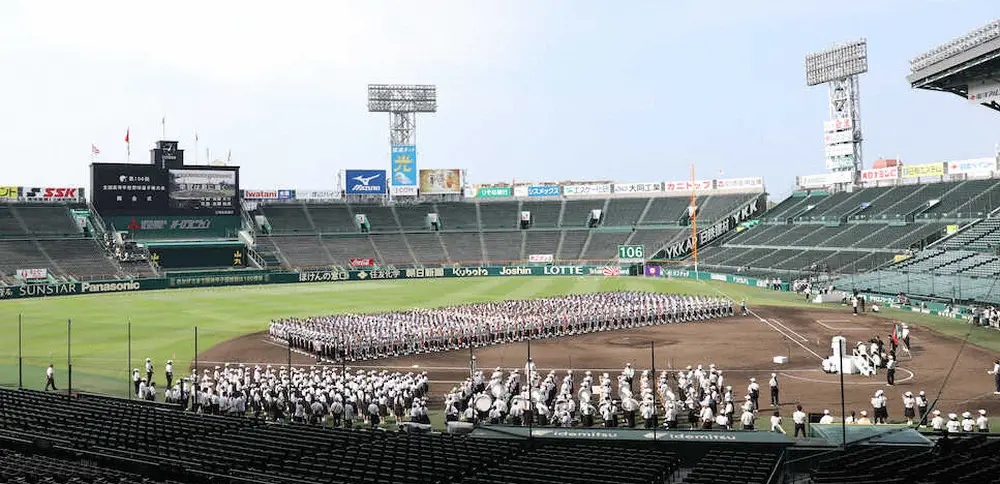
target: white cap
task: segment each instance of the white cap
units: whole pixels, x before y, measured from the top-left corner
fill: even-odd
[[[776,377],[776,373],[771,373],[771,377]]]
[[[861,411],[860,414],[862,416],[867,416],[867,411]]]
[[[955,413],[951,413],[948,415],[949,419],[953,420],[957,419],[957,415]]]
[[[827,409],[824,410],[824,415],[829,415],[830,413],[831,412]]]
[[[941,411],[936,409],[932,412],[935,415],[940,415],[941,413]]]
[[[967,412],[963,412],[962,417],[965,418],[971,418],[971,412],[965,411]]]
[[[980,415],[986,415],[986,410],[984,409],[980,409],[979,412]]]

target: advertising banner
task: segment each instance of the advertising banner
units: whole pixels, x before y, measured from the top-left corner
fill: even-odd
[[[711,190],[713,186],[713,180],[695,180],[694,182],[688,181],[680,181],[666,182],[664,185],[664,191],[669,192],[689,192],[693,190]]]
[[[529,262],[536,263],[548,263],[554,261],[554,254],[532,254],[528,258]]]
[[[20,187],[14,186],[0,186],[0,200],[9,200],[18,199],[20,192]]]
[[[510,197],[512,192],[511,187],[478,187],[474,195],[479,198],[495,198]]]
[[[580,185],[567,185],[562,187],[563,195],[570,196],[603,195],[612,194],[612,184],[582,184]]]
[[[825,157],[830,158],[845,157],[854,154],[854,147],[853,143],[841,143],[839,144],[834,144],[825,146]]]
[[[387,188],[385,177],[387,173],[383,170],[346,170],[345,175],[345,193],[348,195],[378,195],[387,193]]]
[[[274,190],[243,190],[243,200],[290,200],[294,198],[294,190],[282,189],[278,189]]]
[[[135,239],[159,239],[180,238],[196,236],[203,237],[235,237],[241,225],[240,216],[172,216],[138,215],[136,216],[115,216],[105,217],[105,221],[113,230],[130,232]]]
[[[905,179],[910,178],[933,177],[945,175],[944,162],[936,162],[938,163],[933,163],[917,165],[904,165],[901,169],[901,176]]]
[[[16,272],[18,277],[22,279],[29,280],[40,280],[48,278],[48,274],[47,269],[41,268],[43,269],[18,269]]]
[[[853,153],[844,156],[826,157],[825,160],[825,168],[831,171],[836,171],[848,169],[852,169],[855,165],[855,157]]]
[[[375,260],[372,258],[352,258],[348,260],[351,267],[371,267],[375,266]]]
[[[649,183],[614,183],[614,193],[618,194],[621,193],[654,193],[663,191],[663,182],[653,182]]]
[[[647,265],[644,270],[645,277],[663,277],[663,270],[661,266]]]
[[[421,169],[419,172],[419,192],[422,194],[462,194],[462,186],[461,171],[457,169]]]
[[[340,193],[335,190],[293,190],[293,198],[300,200],[334,200],[340,198]]]
[[[397,187],[417,187],[417,181],[416,149],[414,145],[397,145],[391,147],[391,162],[392,186]]]
[[[606,277],[618,277],[622,275],[622,271],[620,266],[606,266],[602,268],[603,275]]]
[[[852,120],[848,118],[840,118],[842,119],[830,120],[824,122],[824,132],[831,132],[845,130],[853,130],[853,125]]]
[[[722,179],[717,179],[715,182],[715,188],[720,190],[729,189],[758,188],[763,188],[764,184],[762,177],[750,177],[748,178]]]
[[[971,104],[980,104],[994,102],[1000,102],[1000,83],[989,81],[980,81],[982,82],[971,83],[968,87],[968,99]]]
[[[391,192],[392,196],[418,196],[418,186],[397,186],[393,185],[391,188]]]
[[[530,186],[526,187],[525,196],[532,197],[552,197],[561,195],[561,187],[557,185],[543,185],[541,186]]]
[[[74,201],[82,199],[82,188],[45,187],[23,187],[21,194],[22,198],[31,201],[52,201],[69,200]]]
[[[813,188],[826,187],[840,183],[849,183],[853,182],[853,173],[849,171],[842,171],[823,174],[797,176],[797,185],[803,188]]]
[[[863,182],[875,182],[885,180],[894,180],[898,179],[899,169],[898,167],[890,167],[886,168],[880,168],[865,170],[861,171],[861,178]]]
[[[829,145],[844,143],[852,143],[854,140],[853,135],[853,131],[849,130],[845,131],[841,131],[827,132],[824,135],[824,144]]]
[[[978,158],[980,159],[959,160],[947,162],[948,170],[948,175],[961,174],[987,174],[992,171],[996,171],[997,163],[995,158]]]

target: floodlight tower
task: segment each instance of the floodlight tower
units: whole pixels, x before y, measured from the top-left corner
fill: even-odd
[[[416,113],[433,113],[437,111],[436,96],[436,86],[429,85],[368,84],[368,112],[390,112],[390,146],[415,145]]]
[[[866,39],[862,39],[836,46],[827,50],[807,55],[805,59],[806,82],[808,87],[820,84],[829,84],[829,104],[830,120],[824,124],[826,168],[831,171],[853,171],[856,182],[863,167],[862,148],[862,134],[860,112],[859,74],[867,72],[868,68]]]

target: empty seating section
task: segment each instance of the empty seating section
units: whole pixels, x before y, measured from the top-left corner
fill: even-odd
[[[961,183],[937,204],[926,211],[918,215],[918,218],[979,218],[986,215],[976,215],[969,211],[978,206],[979,202],[973,203],[977,198],[985,196],[988,206],[991,197],[990,193],[991,187],[996,189],[996,180],[969,180]]]
[[[698,220],[708,222],[718,220],[726,216],[742,204],[756,196],[756,194],[751,195],[741,194],[727,194],[723,195],[713,195],[697,199],[695,203],[698,207]]]
[[[562,227],[586,227],[593,209],[603,210],[605,205],[605,199],[587,199],[585,200],[568,200],[565,202],[562,222]]]
[[[942,223],[930,223],[926,224],[910,224],[899,226],[886,226],[858,242],[858,247],[877,248],[909,249],[923,239],[933,238],[942,234],[946,225]]]
[[[859,241],[870,235],[883,227],[881,225],[869,224],[849,224],[840,226],[828,228],[817,235],[823,235],[814,240],[815,245],[819,247],[851,247]]]
[[[495,263],[503,263],[521,260],[522,235],[523,231],[503,231],[501,232],[483,232],[482,237],[485,247],[486,254],[490,262]]]
[[[983,435],[957,435],[953,433],[950,438],[951,442],[950,452],[940,452],[937,448],[905,447],[875,448],[863,445],[845,452],[833,453],[824,458],[813,467],[809,481],[816,484],[865,484],[872,483],[901,484],[918,483],[985,484],[998,482],[997,475],[1000,470],[1000,458],[997,454],[998,442]]]
[[[1000,245],[1000,218],[988,218],[965,229],[949,238],[942,243],[942,247],[950,249],[960,249],[984,251],[992,250]]]
[[[649,202],[649,198],[617,198],[608,200],[607,212],[602,225],[606,227],[629,227],[637,225],[644,210]]]
[[[311,204],[305,206],[317,230],[322,233],[347,233],[358,232],[358,228],[355,220],[347,204]]]
[[[784,222],[789,218],[793,216],[810,205],[816,204],[821,197],[826,195],[806,194],[798,192],[793,193],[791,197],[787,198],[779,203],[765,214],[762,219],[771,222]]]
[[[319,235],[289,235],[285,236],[272,236],[270,238],[274,245],[293,267],[313,267],[330,265],[334,262],[324,249]]]
[[[457,482],[465,484],[589,484],[600,481],[605,476],[609,482],[630,484],[662,483],[668,481],[678,472],[680,461],[672,452],[656,449],[637,449],[611,446],[575,445],[560,443],[547,443],[499,462],[496,466],[490,466]],[[589,462],[600,463],[593,467],[581,466],[579,460],[581,455],[585,455]]]
[[[796,225],[786,226],[786,229],[765,242],[760,243],[760,245],[780,246],[785,245],[798,245],[796,242],[804,238],[813,232],[824,228],[820,225],[808,224]]]
[[[478,229],[478,220],[475,203],[452,202],[450,203],[437,203],[435,206],[443,230],[462,230],[469,231]]]
[[[557,201],[525,201],[522,203],[521,210],[530,212],[532,220],[531,225],[534,228],[554,228],[558,226],[559,218],[562,211],[562,200]]]
[[[315,228],[307,216],[303,205],[295,204],[284,204],[280,205],[266,205],[261,207],[261,211],[266,217],[270,224],[272,233],[278,234],[304,232],[314,232]]]
[[[727,451],[713,449],[700,459],[691,472],[681,481],[685,484],[747,483],[767,483],[775,469],[778,459],[777,455],[769,453]]]
[[[440,265],[447,264],[448,260],[441,242],[437,233],[429,232],[431,233],[415,233],[407,234],[406,236],[414,255],[419,263],[423,265]]]
[[[154,483],[171,483],[175,481],[151,480],[137,474],[128,473],[95,465],[77,460],[72,454],[68,453],[58,458],[41,455],[31,455],[0,448],[0,482],[9,483],[57,483],[78,484],[87,483],[91,484]]]
[[[482,250],[481,236],[479,232],[443,232],[441,234],[444,244],[448,251],[451,261],[456,264],[467,265],[474,265],[479,264],[485,260]]]
[[[27,233],[26,229],[21,224],[16,217],[14,213],[14,207],[11,205],[0,205],[0,235],[4,236],[15,235],[22,235]]]
[[[119,271],[103,247],[94,239],[88,238],[84,239],[72,239],[40,240],[39,243],[44,251],[52,260],[57,261],[58,267],[65,275],[95,276],[114,277]]]
[[[795,220],[810,221],[816,221],[821,220],[826,213],[846,200],[856,194],[848,192],[839,192],[828,195],[814,204],[807,204],[814,207],[795,217]]]
[[[31,240],[0,240],[0,267],[5,275],[10,275],[15,273],[17,269],[32,268],[53,268],[48,259],[39,249],[35,241]]]
[[[397,266],[407,266],[416,264],[406,244],[406,240],[403,234],[371,234],[369,237],[375,247],[376,251],[381,257],[383,264]]]
[[[29,233],[43,235],[76,235],[82,232],[71,216],[66,206],[20,206],[15,209]]]
[[[374,205],[361,205],[352,207],[353,212],[357,215],[362,213],[367,217],[370,227],[371,232],[394,232],[400,230],[391,207]]]
[[[671,241],[681,239],[685,236],[690,236],[690,230],[685,228],[666,229],[637,229],[628,243],[631,245],[641,245],[645,247],[647,253],[651,254]]]
[[[629,232],[599,232],[595,231],[591,232],[590,239],[586,244],[586,248],[580,259],[587,260],[595,260],[605,261],[617,258],[617,246],[623,244],[631,233]]]
[[[355,258],[370,258],[379,260],[372,244],[367,235],[344,235],[332,237],[324,237],[319,240],[322,246],[320,252],[324,248],[331,258],[332,263],[336,265],[345,267],[349,265],[350,259]]]
[[[563,260],[574,260],[579,259],[589,232],[585,230],[569,230],[563,232],[563,236],[559,252],[556,258]]]
[[[553,230],[531,230],[526,232],[526,241],[524,258],[528,258],[532,254],[552,254],[554,257],[557,251],[561,232]]]
[[[957,187],[959,183],[953,182],[948,183],[935,183],[922,185],[920,189],[915,191],[907,198],[899,200],[896,204],[886,208],[879,213],[873,213],[870,219],[874,220],[900,218],[924,207],[927,207],[930,200],[939,200],[947,193]]]
[[[645,215],[642,220],[642,224],[676,224],[685,216],[690,204],[690,199],[685,197],[660,197],[653,199]]]
[[[924,185],[914,185],[903,185],[896,187],[886,187],[867,189],[863,199],[859,200],[861,204],[868,204],[865,208],[851,216],[851,220],[872,220],[880,218],[880,215],[886,212],[891,212],[892,208],[899,202],[915,194],[923,189]],[[877,193],[872,190],[879,190]]]
[[[398,206],[394,208],[397,218],[402,229],[407,231],[420,230],[427,230],[430,226],[427,216],[435,210],[432,204],[421,204],[414,206]]]
[[[783,233],[793,227],[784,224],[778,225],[765,225],[761,224],[738,233],[730,242],[732,244],[747,245],[762,244]]]
[[[480,216],[480,224],[482,229],[514,229],[519,227],[519,206],[518,202],[484,202],[478,204]]]

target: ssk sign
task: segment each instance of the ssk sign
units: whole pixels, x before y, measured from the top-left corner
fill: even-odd
[[[30,199],[53,200],[75,200],[80,197],[80,188],[64,188],[46,187],[42,188],[34,187],[24,189],[24,197]]]
[[[351,267],[372,267],[376,264],[373,258],[350,258],[349,261]]]

